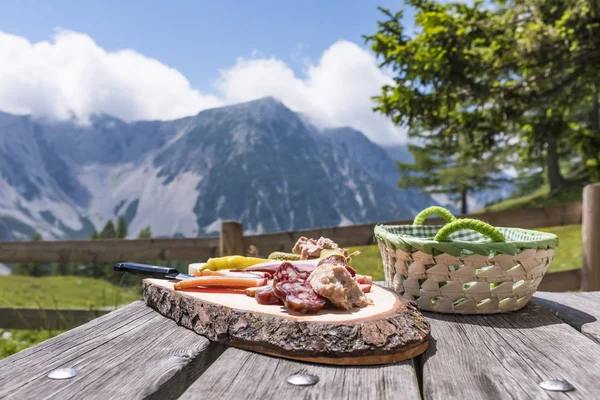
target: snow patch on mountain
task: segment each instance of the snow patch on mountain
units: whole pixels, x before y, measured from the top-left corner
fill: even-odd
[[[115,204],[120,205],[118,214],[125,214],[129,224],[129,236],[135,237],[139,231],[143,229],[151,223],[154,236],[170,236],[176,232],[188,236],[197,236],[198,228],[193,217],[193,209],[198,193],[196,189],[203,177],[191,172],[183,172],[169,182],[165,183],[166,178],[159,176],[159,169],[154,167],[151,160],[147,159],[140,166],[130,163],[109,167],[99,164],[86,165],[82,167],[78,176],[92,195],[92,201],[88,210],[90,218],[98,231],[110,219],[115,219]]]
[[[341,212],[340,215],[340,222],[337,227],[341,227],[353,225],[353,222],[342,214]]]
[[[19,194],[18,189],[8,184],[5,178],[0,175],[0,216],[6,217],[22,223],[29,226],[36,226],[36,229],[42,236],[55,239],[63,236],[65,227],[75,231],[82,229],[81,217],[81,213],[76,206],[67,201],[57,202],[51,197],[34,198],[30,200],[25,199]],[[26,240],[30,238],[25,235]]]
[[[218,218],[208,225],[204,227],[204,231],[209,234],[213,233],[217,233],[220,232],[221,226],[223,220],[219,218]]]

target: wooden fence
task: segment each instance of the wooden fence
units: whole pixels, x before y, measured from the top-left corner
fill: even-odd
[[[123,261],[154,262],[164,260],[202,260],[221,255],[244,254],[250,246],[254,246],[262,257],[273,251],[289,251],[300,236],[317,238],[322,236],[331,238],[342,247],[375,244],[373,233],[376,224],[364,224],[342,227],[314,229],[244,236],[242,224],[235,221],[223,221],[219,237],[208,238],[155,239],[115,240],[111,239],[56,241],[0,242],[0,263],[26,262],[50,263],[55,262],[114,262]],[[582,224],[583,248],[583,269],[547,274],[537,290],[558,292],[576,290],[594,291],[600,289],[600,183],[584,187],[583,203],[575,203],[539,208],[480,213],[459,216],[477,218],[496,226],[528,228],[538,228]],[[0,327],[24,328],[30,326],[63,326],[67,329],[96,316],[89,310],[54,310],[0,309]],[[382,222],[386,224],[412,224],[412,220]],[[427,224],[442,224],[442,220],[433,218],[426,221]]]
[[[234,221],[226,221],[222,223],[220,236],[212,238],[144,239],[109,239],[87,240],[0,242],[0,263],[33,262],[42,263],[65,262],[110,262],[127,261],[150,262],[165,260],[202,260],[220,255],[243,254],[250,245],[254,245],[262,256],[267,255],[273,251],[290,251],[299,236],[318,238],[322,236],[331,238],[343,247],[375,244],[373,233],[376,224],[364,224],[341,227],[314,229],[244,236],[241,224]],[[582,223],[582,203],[573,203],[542,208],[480,213],[463,216],[477,218],[496,226],[530,228],[539,228]],[[412,220],[383,222],[387,224],[412,224]],[[427,224],[441,224],[443,220],[432,218],[426,221]]]
[[[73,309],[45,309],[23,308],[0,308],[0,328],[7,329],[39,329],[66,330],[74,328],[102,315],[109,313],[112,310],[95,310]]]

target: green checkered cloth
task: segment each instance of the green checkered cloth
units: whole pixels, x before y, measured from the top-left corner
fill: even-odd
[[[494,256],[500,254],[516,255],[525,249],[554,249],[558,247],[558,237],[553,234],[538,231],[515,228],[496,227],[506,238],[506,242],[494,242],[484,235],[478,232],[470,230],[464,230],[452,233],[446,241],[435,241],[434,238],[438,232],[445,225],[400,225],[392,226],[376,225],[375,230],[375,236],[377,240],[386,244],[389,248],[402,250],[409,253],[420,251],[433,255],[447,253],[456,256],[475,254]]]

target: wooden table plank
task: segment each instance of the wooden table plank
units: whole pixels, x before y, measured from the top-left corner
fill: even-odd
[[[147,398],[176,398],[223,352],[224,348],[190,331],[177,326],[174,322],[161,316],[141,301],[137,301],[121,309],[117,310],[33,347],[0,361],[0,398],[30,399],[57,398],[63,399],[76,398],[122,398],[126,399]],[[46,377],[55,368],[72,367],[80,371],[76,377],[68,380],[51,380]]]
[[[420,399],[419,390],[414,367],[411,361],[382,366],[360,367],[337,367],[305,363],[267,356],[229,347],[220,358],[206,370],[204,374],[184,393],[180,399],[196,399],[200,398],[213,399],[338,399]],[[286,379],[292,374],[303,369],[320,377],[320,381],[315,385],[302,387],[289,384]]]
[[[423,397],[429,399],[446,399],[450,398],[473,399],[577,398],[582,399],[596,398],[600,388],[600,382],[596,372],[600,370],[600,346],[556,317],[549,311],[531,302],[524,310],[508,314],[467,316],[424,313],[431,324],[433,338],[423,360]],[[568,393],[546,392],[538,386],[541,381],[554,378],[567,379],[577,390]]]
[[[600,343],[600,292],[585,292],[563,293],[537,292],[534,298],[534,301],[550,311],[560,319],[571,326],[575,328],[596,342]]]

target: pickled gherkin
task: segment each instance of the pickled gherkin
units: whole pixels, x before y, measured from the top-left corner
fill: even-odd
[[[268,257],[268,259],[273,260],[278,260],[293,261],[300,260],[301,256],[298,254],[288,253],[276,251],[277,252],[272,252]]]

